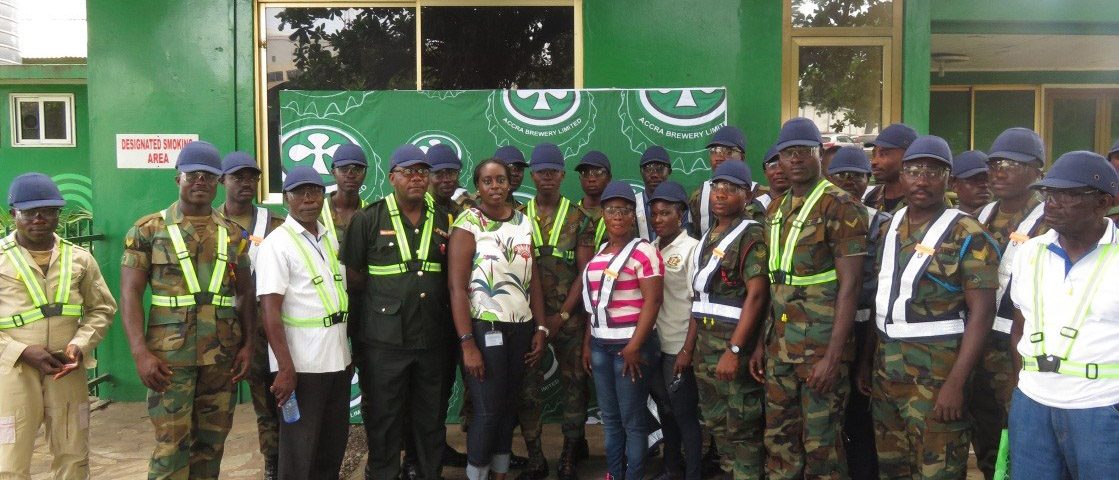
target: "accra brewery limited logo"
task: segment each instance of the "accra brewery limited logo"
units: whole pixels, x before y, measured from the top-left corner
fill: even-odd
[[[503,90],[492,92],[488,100],[487,113],[488,128],[498,145],[513,143],[527,149],[543,142],[555,143],[563,149],[565,154],[573,155],[589,142],[589,137],[594,130],[597,111],[592,93],[578,90]]]
[[[284,173],[296,166],[310,166],[320,173],[329,191],[334,191],[335,182],[330,170],[334,154],[340,145],[352,143],[361,147],[365,154],[370,168],[360,194],[364,198],[379,198],[379,194],[381,180],[386,178],[382,170],[380,158],[372,149],[364,136],[342,123],[324,119],[314,119],[314,125],[298,121],[289,123],[281,128],[280,144],[281,162]],[[379,186],[371,189],[370,185]]]
[[[710,136],[720,127],[726,123],[727,97],[725,88],[687,88],[683,89],[651,89],[629,90],[622,93],[622,101],[618,112],[622,125],[622,133],[629,139],[631,151],[642,153],[649,145],[660,145],[666,148],[673,157],[673,168],[687,173],[704,168],[706,156],[705,147]]]

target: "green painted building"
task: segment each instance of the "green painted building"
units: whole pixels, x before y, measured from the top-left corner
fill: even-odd
[[[802,115],[816,119],[822,130],[847,136],[870,135],[896,120],[949,139],[957,151],[986,148],[1002,128],[1019,125],[1037,129],[1057,153],[1076,148],[1101,150],[1119,133],[1119,3],[1103,0],[1009,0],[989,3],[966,0],[433,0],[367,2],[231,0],[184,0],[169,2],[105,0],[87,2],[88,60],[86,67],[0,67],[0,99],[11,112],[11,94],[67,94],[73,96],[73,146],[14,147],[9,140],[13,115],[0,117],[0,183],[30,169],[90,176],[96,229],[105,236],[95,249],[110,285],[118,286],[122,236],[136,218],[166,206],[176,197],[168,170],[118,169],[118,134],[197,135],[226,151],[245,150],[262,159],[270,178],[260,198],[274,198],[280,178],[277,132],[280,119],[279,90],[317,90],[727,87],[729,123],[742,127],[748,138],[747,161],[755,167],[785,118]],[[115,325],[99,351],[103,369],[111,378],[99,393],[117,400],[141,400],[145,391],[136,377],[123,330]],[[386,159],[392,146],[375,153]]]

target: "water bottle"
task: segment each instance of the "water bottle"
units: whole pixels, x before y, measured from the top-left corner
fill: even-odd
[[[290,397],[281,407],[282,416],[285,423],[294,423],[300,420],[301,418],[295,392],[293,391]]]

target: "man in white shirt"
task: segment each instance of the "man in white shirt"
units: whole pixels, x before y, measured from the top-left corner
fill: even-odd
[[[1119,479],[1119,371],[1119,296],[1114,294],[1114,279],[1119,277],[1119,234],[1114,223],[1104,216],[1119,188],[1119,176],[1102,156],[1085,150],[1062,154],[1042,180],[1031,187],[1040,191],[1044,200],[1043,220],[1052,230],[1022,243],[1012,266],[1011,299],[1016,307],[1011,334],[1021,367],[1009,414],[1011,472],[1014,478],[1047,479]]]
[[[289,213],[285,222],[263,241],[257,257],[256,268],[257,290],[263,310],[265,332],[269,343],[270,369],[276,373],[271,389],[284,413],[279,430],[279,479],[337,479],[347,440],[351,357],[347,341],[348,298],[345,287],[345,273],[338,260],[338,241],[319,220],[325,196],[325,187],[319,174],[310,167],[296,167],[288,172],[283,185],[284,197]],[[292,415],[292,406],[296,406],[299,415]]]

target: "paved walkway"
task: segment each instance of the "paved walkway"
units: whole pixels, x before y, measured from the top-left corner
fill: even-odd
[[[153,430],[144,403],[114,403],[91,413],[91,478],[96,479],[129,480],[146,478],[147,464],[153,445]],[[261,478],[263,461],[258,449],[252,405],[244,404],[237,407],[233,428],[227,440],[221,475],[222,479]],[[584,479],[599,479],[604,477],[604,459],[602,455],[602,428],[596,425],[587,428],[592,457],[580,465],[580,477]],[[33,480],[49,480],[50,455],[41,434],[36,446],[32,468]],[[549,458],[554,478],[555,459],[562,449],[562,436],[559,425],[546,425],[544,433],[544,450]],[[448,425],[448,440],[458,451],[465,451],[465,436],[456,425]],[[451,480],[465,479],[463,469],[449,468],[444,470],[444,478]],[[514,442],[514,451],[523,455],[523,445],[518,432]],[[978,480],[983,477],[973,467],[967,480]],[[659,459],[654,459],[650,469],[650,476],[659,469]],[[361,479],[360,468],[352,478]]]

